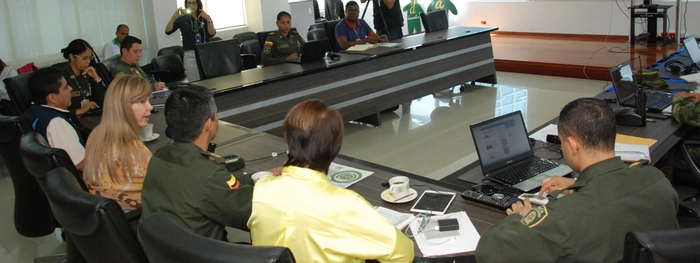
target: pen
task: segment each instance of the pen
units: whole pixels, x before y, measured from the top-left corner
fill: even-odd
[[[410,196],[414,195],[414,193],[410,193],[410,194],[394,200],[394,202],[401,200]]]

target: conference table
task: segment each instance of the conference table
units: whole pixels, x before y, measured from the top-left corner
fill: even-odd
[[[471,27],[457,26],[445,30],[408,36],[391,42],[395,47],[381,47],[358,53],[342,52],[339,60],[322,60],[304,64],[286,63],[243,71],[239,73],[193,82],[198,85],[211,89],[214,93],[220,119],[246,127],[279,135],[282,121],[288,109],[300,102],[311,98],[320,99],[339,111],[345,120],[365,119],[368,124],[381,125],[377,113],[407,101],[471,81],[496,84],[495,67],[490,32],[498,29],[494,27]]]
[[[217,144],[216,153],[221,155],[236,154],[247,160],[245,167],[234,172],[234,174],[250,174],[260,171],[264,171],[277,167],[281,167],[288,158],[284,153],[272,158],[271,152],[282,153],[287,150],[284,138],[237,125],[221,121],[217,136],[213,142]],[[402,175],[410,178],[411,187],[421,193],[425,190],[434,189],[439,191],[460,192],[467,188],[468,183],[461,187],[457,187],[434,180],[382,166],[347,156],[339,155],[333,162],[343,165],[374,172],[372,175],[347,188],[358,193],[374,206],[382,206],[400,212],[410,213],[410,209],[417,199],[406,203],[396,204],[383,201],[380,195],[387,188],[381,185],[392,177]],[[493,223],[498,222],[506,216],[503,211],[476,203],[466,201],[457,196],[447,212],[466,211],[478,232],[482,232]],[[166,125],[163,112],[158,112],[151,115],[150,123],[154,124],[153,131],[160,135],[157,139],[144,143],[150,150],[155,151],[173,140],[165,135]],[[474,262],[473,252],[434,258],[424,258],[415,243],[416,262],[453,262]],[[99,117],[86,118],[86,122],[93,127],[99,123]]]
[[[372,205],[385,207],[396,211],[408,213],[416,200],[401,204],[396,204],[383,201],[380,194],[387,188],[381,185],[392,177],[400,175],[410,177],[412,187],[420,194],[424,190],[434,189],[440,191],[445,191],[459,193],[471,187],[483,177],[477,161],[467,166],[444,179],[438,181],[379,165],[356,158],[340,155],[333,162],[343,165],[374,172],[372,175],[347,188],[363,196]],[[227,122],[221,121],[217,137],[212,141],[218,145],[215,152],[222,155],[235,154],[248,160],[244,168],[233,173],[249,174],[282,166],[287,159],[286,155],[282,154],[273,157],[272,153],[282,153],[287,150],[284,140],[280,137]],[[648,123],[646,127],[628,127],[618,126],[619,133],[657,139],[657,142],[650,149],[653,161],[657,160],[671,149],[682,137],[693,129],[679,124],[671,118]],[[479,233],[483,233],[486,228],[502,220],[506,216],[505,212],[496,208],[472,201],[466,201],[458,196],[451,205],[447,212],[454,212],[465,211]],[[154,151],[171,141],[165,134],[165,119],[161,111],[152,114],[150,122],[154,124],[154,132],[161,134],[158,139],[145,143],[148,148]],[[424,258],[416,245],[415,250],[416,262],[474,262],[474,252],[436,257]],[[542,147],[537,147],[536,154],[543,157],[557,156],[553,152]],[[465,180],[457,178],[466,175],[471,175],[476,180]],[[601,99],[614,95],[605,92],[598,95]],[[539,129],[551,123],[556,123],[556,117],[549,122],[536,129]],[[96,125],[99,119],[93,117],[91,126]],[[557,145],[548,144],[548,148],[557,149]]]
[[[677,146],[685,136],[697,132],[697,127],[683,125],[677,122],[671,117],[664,119],[655,119],[647,116],[647,119],[653,119],[653,122],[647,122],[645,127],[641,127],[621,126],[617,124],[617,133],[621,134],[657,140],[649,149],[651,157],[650,165],[659,165],[659,161],[664,159],[664,156]],[[478,160],[441,179],[440,181],[455,186],[462,186],[465,182],[472,183],[480,183],[484,177]],[[560,149],[560,145],[537,141],[533,147],[535,151],[535,155],[545,158],[552,158],[557,159],[561,163],[566,163],[560,154],[555,152]],[[600,93],[594,97],[601,99],[615,99],[614,90]],[[531,134],[551,124],[557,124],[558,117],[556,117],[529,132]],[[608,104],[615,110],[621,107],[616,103]],[[513,190],[515,195],[521,192]],[[506,189],[507,193],[513,189]]]

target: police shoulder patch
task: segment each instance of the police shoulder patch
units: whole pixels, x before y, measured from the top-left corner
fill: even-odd
[[[269,46],[265,46],[263,51],[265,54],[269,54],[271,51],[271,47]]]
[[[232,191],[238,188],[240,184],[240,183],[237,179],[232,173],[231,176],[230,180],[226,181],[226,183]]]
[[[273,42],[271,41],[266,41],[264,45],[267,46],[273,46]]]
[[[520,223],[531,228],[532,228],[538,225],[548,216],[548,212],[546,206],[536,206],[525,215],[523,217],[520,221]]]

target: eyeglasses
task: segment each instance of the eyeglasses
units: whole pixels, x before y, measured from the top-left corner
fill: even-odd
[[[72,55],[74,56],[81,59],[85,61],[90,60],[92,60],[94,57],[93,56],[85,57],[77,55]]]
[[[197,5],[197,2],[195,1],[187,1],[187,3],[186,1],[187,5]]]

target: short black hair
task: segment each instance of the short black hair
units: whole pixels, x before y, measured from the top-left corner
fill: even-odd
[[[61,48],[61,53],[63,53],[63,57],[70,60],[70,54],[76,55],[79,54],[83,53],[85,50],[90,49],[94,52],[94,50],[88,42],[82,39],[76,39],[72,41],[71,41],[67,47],[62,49]]]
[[[44,68],[41,68],[32,72],[27,74],[33,74],[29,77],[28,82],[30,93],[32,97],[33,102],[38,105],[43,105],[47,104],[46,97],[50,94],[54,94],[58,93],[61,86],[61,79],[63,78],[61,70],[53,67],[48,67]]]
[[[212,92],[207,88],[199,86],[192,86],[190,87],[177,89],[173,91],[166,101],[164,112],[167,125],[167,133],[169,137],[178,142],[193,142],[201,133],[204,125],[207,119],[215,120],[216,106]]]
[[[138,43],[138,44],[142,44],[142,42],[140,39],[130,35],[128,36],[127,36],[122,40],[121,47],[120,52],[121,50],[121,49],[125,49],[128,51],[132,48],[133,44]]]
[[[291,21],[292,16],[291,15],[291,14],[285,11],[280,11],[282,12],[279,12],[277,16],[277,20],[275,21],[280,21],[281,18],[286,15],[287,17],[288,15]]]
[[[128,28],[128,25],[124,24],[121,24],[117,26],[116,31],[117,33],[120,29],[120,28],[124,27]]]
[[[351,6],[358,6],[359,8],[359,4],[355,1],[350,1],[345,5],[345,9],[346,9]]]
[[[558,126],[559,135],[565,137],[572,136],[578,139],[583,148],[604,151],[613,151],[615,142],[616,132],[616,120],[613,112],[609,105],[602,100],[594,98],[580,98],[571,102],[564,106],[559,115]]]

